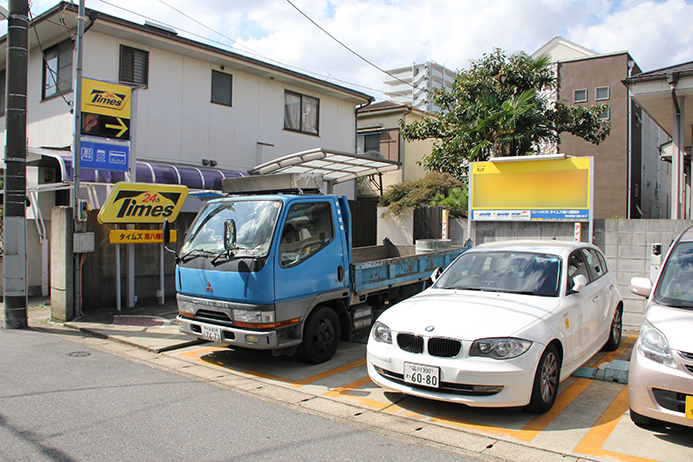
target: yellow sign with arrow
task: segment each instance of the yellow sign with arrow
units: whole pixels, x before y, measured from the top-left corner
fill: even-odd
[[[91,79],[83,78],[82,81],[81,134],[85,135],[126,140],[130,140],[131,101],[132,90],[129,86]]]

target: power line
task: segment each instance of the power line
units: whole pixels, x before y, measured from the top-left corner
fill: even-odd
[[[278,61],[257,52],[241,44],[220,32],[213,29],[163,1],[159,0],[163,4],[167,6],[190,20],[203,27],[224,38],[237,46],[245,48],[247,50],[236,50],[236,51],[245,53],[279,65],[288,69],[292,69],[299,72],[316,76],[322,78],[326,81],[331,77],[334,80],[343,84],[376,92],[381,92],[381,90],[342,80],[330,75],[327,76]],[[156,22],[191,36],[199,38],[208,42],[233,49],[234,47],[226,43],[218,41],[164,22],[109,2],[105,0],[99,0],[100,2],[142,18]]]
[[[306,14],[301,10],[290,0],[286,0],[289,4],[308,20],[324,33],[340,45],[366,63],[383,73],[387,75],[400,82],[410,86],[415,89],[417,88],[416,86],[399,78],[387,71],[381,68],[370,61],[343,43],[332,35]],[[421,89],[427,92],[429,91],[426,89]]]

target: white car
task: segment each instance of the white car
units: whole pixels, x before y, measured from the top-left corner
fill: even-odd
[[[654,287],[649,278],[632,278],[630,288],[633,293],[650,298],[638,339],[634,347],[630,363],[628,393],[631,419],[639,426],[646,427],[658,420],[693,427],[693,229],[689,228],[678,236],[670,248]]]
[[[531,242],[512,241],[484,244],[468,250],[450,265],[429,289],[386,310],[373,325],[367,348],[367,365],[370,379],[383,388],[425,398],[461,403],[471,406],[500,407],[527,406],[528,410],[539,413],[548,411],[556,399],[559,383],[601,349],[614,350],[620,345],[623,305],[613,277],[608,271],[603,254],[597,247],[586,243],[549,241]]]

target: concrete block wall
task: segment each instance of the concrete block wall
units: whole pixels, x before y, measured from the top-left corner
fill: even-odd
[[[609,269],[615,275],[620,293],[624,302],[624,313],[623,320],[625,328],[636,328],[640,326],[647,300],[630,292],[628,287],[631,277],[653,277],[657,274],[653,269],[651,254],[653,244],[658,243],[662,245],[662,258],[665,256],[673,239],[685,229],[693,224],[693,220],[670,220],[650,219],[642,220],[611,219],[607,220],[595,220],[595,228],[594,243],[604,251]]]
[[[632,294],[629,289],[629,283],[632,277],[653,277],[651,253],[652,245],[658,243],[662,245],[662,259],[666,254],[672,240],[682,231],[693,224],[693,220],[643,219],[638,220],[618,219],[602,219],[593,221],[593,242],[604,252],[610,272],[614,273],[624,304],[623,328],[631,329],[640,328],[647,299]],[[575,223],[519,222],[473,222],[471,232],[467,232],[467,219],[452,219],[449,228],[453,245],[462,245],[470,233],[473,245],[502,240],[517,240],[528,239],[573,241],[575,234]],[[410,217],[394,220],[387,216],[380,219],[378,225],[379,242],[386,235],[397,244],[411,244],[411,236],[402,231],[411,221]],[[589,241],[589,223],[582,223],[582,241]]]

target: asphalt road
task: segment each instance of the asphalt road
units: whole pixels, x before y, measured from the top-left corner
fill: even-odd
[[[367,430],[336,420],[330,420],[150,366],[92,348],[75,334],[56,335],[32,330],[0,330],[0,460],[5,461],[244,461],[441,461],[478,461],[447,448]]]

